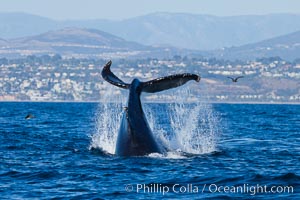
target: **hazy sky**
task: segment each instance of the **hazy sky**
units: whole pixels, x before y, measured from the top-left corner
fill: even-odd
[[[177,12],[199,14],[208,14],[220,16],[255,14],[286,13],[291,13],[300,14],[300,0],[0,0],[0,12],[24,12],[43,16],[54,19],[124,19],[154,12]]]

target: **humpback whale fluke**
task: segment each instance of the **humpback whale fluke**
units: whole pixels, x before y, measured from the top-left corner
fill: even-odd
[[[226,77],[232,80],[232,82],[237,82],[238,80],[239,79],[244,77],[245,76],[240,76],[235,78],[231,77]]]
[[[129,84],[124,82],[111,72],[110,68],[112,63],[110,60],[103,68],[102,73],[102,77],[108,82],[118,87],[125,89],[129,89],[129,96],[127,106],[125,107],[119,130],[116,147],[116,155],[123,156],[141,156],[146,155],[152,153],[162,153],[166,152],[166,148],[159,145],[156,141],[149,126],[144,113],[142,107],[140,96],[142,92],[153,93],[158,92],[169,89],[178,87],[186,83],[191,80],[200,81],[200,76],[193,74],[187,73],[181,74],[177,74],[155,79],[147,82],[142,82],[136,78]]]

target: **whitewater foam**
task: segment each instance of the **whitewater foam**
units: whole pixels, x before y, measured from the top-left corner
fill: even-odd
[[[217,141],[219,134],[219,127],[218,129],[219,120],[212,107],[210,104],[200,103],[196,102],[192,103],[186,103],[186,99],[190,96],[190,92],[187,88],[183,88],[172,92],[177,96],[177,102],[175,103],[164,104],[161,106],[156,106],[157,104],[151,104],[143,103],[144,111],[150,127],[157,141],[169,149],[167,157],[183,157],[176,152],[183,152],[193,154],[202,154],[214,152],[217,148]],[[96,119],[96,127],[95,134],[91,136],[91,143],[90,148],[98,148],[110,154],[114,154],[119,126],[124,105],[123,103],[127,101],[126,96],[121,93],[112,93],[117,88],[107,85],[108,91],[102,97],[98,109]],[[160,122],[165,121],[164,124]]]

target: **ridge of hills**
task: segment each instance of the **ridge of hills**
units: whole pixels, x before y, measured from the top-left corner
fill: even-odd
[[[181,13],[172,13],[158,12],[122,20],[107,20],[103,19],[85,20],[68,20],[60,21],[34,15],[23,13],[0,13],[0,38],[7,39],[25,37],[41,34],[48,31],[66,28],[67,27],[75,27],[89,29],[98,29],[125,39],[125,40],[139,43],[145,45],[155,46],[159,45],[172,46],[179,48],[202,50],[213,50],[227,47],[240,46],[265,40],[294,32],[300,30],[300,15],[293,14],[248,15],[223,17],[208,15],[200,15]]]

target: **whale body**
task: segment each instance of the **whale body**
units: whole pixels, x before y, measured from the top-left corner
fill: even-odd
[[[142,156],[147,155],[153,153],[158,153],[163,154],[168,150],[159,144],[156,140],[150,128],[144,113],[141,102],[140,98],[141,92],[153,93],[177,87],[182,85],[191,80],[200,81],[200,76],[193,74],[187,73],[181,74],[177,74],[160,78],[145,82],[142,82],[136,78],[132,80],[130,84],[124,82],[111,72],[110,68],[112,63],[110,60],[103,68],[102,73],[102,77],[108,82],[118,87],[129,90],[129,95],[127,105],[124,110],[118,134],[115,154],[119,156]]]

